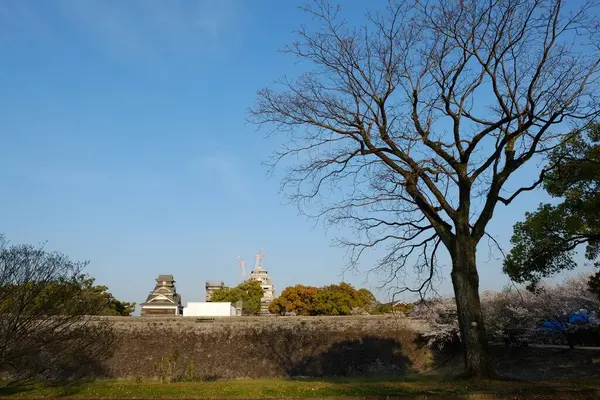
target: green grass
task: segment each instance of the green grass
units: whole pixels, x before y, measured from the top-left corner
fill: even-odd
[[[78,398],[273,398],[338,397],[361,397],[419,395],[453,395],[480,394],[503,395],[553,394],[552,398],[576,398],[580,395],[593,396],[600,396],[600,382],[596,379],[560,380],[544,382],[492,381],[486,382],[462,381],[444,381],[439,378],[410,377],[402,379],[308,379],[297,380],[289,379],[226,380],[210,382],[191,382],[163,383],[155,381],[107,380],[56,385],[36,382],[27,382],[19,384],[0,383],[0,396],[19,398],[44,398],[55,397]]]

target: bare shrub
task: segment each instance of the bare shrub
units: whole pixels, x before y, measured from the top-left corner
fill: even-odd
[[[65,255],[29,245],[11,245],[0,235],[0,319],[0,371],[15,378],[40,377],[50,379],[63,379],[98,375],[102,368],[101,362],[112,354],[115,338],[110,325],[99,323],[97,317],[89,316],[97,313],[98,304],[80,295],[81,273],[86,264],[72,261]]]

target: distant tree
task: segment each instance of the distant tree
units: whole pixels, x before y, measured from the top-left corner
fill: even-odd
[[[358,289],[361,305],[359,306],[363,308],[367,311],[373,311],[375,307],[379,304],[376,298],[373,293],[369,290],[365,288]]]
[[[135,311],[136,303],[134,302],[127,302],[118,300],[108,291],[108,287],[103,285],[94,285],[95,280],[96,279],[88,276],[81,276],[82,281],[83,279],[81,296],[89,296],[89,300],[98,302],[99,315],[129,316]]]
[[[553,197],[563,199],[559,204],[541,204],[536,211],[525,215],[525,221],[516,223],[511,241],[514,245],[507,257],[503,270],[516,282],[527,284],[530,290],[534,290],[541,280],[558,272],[573,269],[577,265],[573,257],[578,248],[585,246],[585,258],[600,268],[600,124],[593,124],[584,131],[574,133],[550,154],[548,165],[542,177],[545,190]],[[600,271],[589,282],[592,290],[599,294]]]
[[[124,302],[117,299],[109,292],[107,286],[99,285],[94,285],[95,279],[85,274],[80,274],[75,276],[68,282],[60,281],[52,282],[45,287],[38,297],[44,297],[48,295],[48,292],[55,292],[64,291],[75,301],[81,301],[94,306],[89,309],[90,315],[117,316],[130,316],[135,309],[136,302]]]
[[[369,290],[363,288],[358,290],[346,283],[341,283],[338,285],[331,285],[319,288],[301,285],[286,288],[279,297],[274,300],[270,306],[270,311],[279,314],[293,313],[297,315],[348,315],[360,313],[368,313],[374,310],[377,304],[375,297]]]
[[[414,307],[414,303],[406,303],[399,302],[395,303],[390,303],[384,304],[378,303],[373,313],[376,314],[399,313],[404,314],[408,314]]]
[[[524,308],[529,316],[536,324],[536,329],[542,334],[555,334],[562,335],[570,348],[574,348],[573,335],[581,326],[589,323],[591,314],[600,309],[598,300],[588,289],[589,277],[579,277],[570,279],[563,283],[552,285],[541,285],[536,293],[524,293]]]
[[[233,288],[222,288],[215,291],[211,297],[211,301],[216,302],[228,302],[235,303],[242,300],[242,311],[243,315],[254,315],[259,313],[261,309],[261,300],[264,294],[264,292],[259,281],[253,280],[248,280]]]
[[[272,302],[269,307],[269,311],[274,314],[279,314],[283,315],[289,313],[293,313],[296,315],[302,315],[307,316],[312,314],[314,310],[318,292],[318,288],[299,284],[299,285],[288,287],[282,291],[281,295]]]
[[[456,303],[453,298],[437,298],[435,299],[422,300],[414,304],[413,308],[409,311],[409,317],[426,321],[429,325],[429,329],[421,335],[430,348],[442,349],[452,345],[460,341],[459,320],[458,322]]]
[[[365,289],[357,290],[351,285],[343,282],[338,285],[330,285],[319,289],[316,301],[314,313],[317,315],[351,315],[353,309],[362,309],[366,311],[371,311],[376,302],[375,298],[370,291]]]
[[[507,288],[501,292],[488,292],[481,298],[490,332],[499,337],[510,331],[520,331],[523,336],[529,340],[540,340],[549,335],[561,335],[570,347],[574,348],[573,335],[582,325],[590,324],[590,317],[600,309],[600,301],[588,288],[589,276],[582,275],[557,284],[539,284],[535,292],[527,291],[520,292],[514,288]]]
[[[87,370],[112,353],[115,338],[110,325],[99,323],[92,315],[100,314],[100,304],[88,296],[81,296],[84,291],[81,273],[87,263],[72,261],[65,255],[29,245],[10,245],[4,238],[0,237],[0,335],[0,371],[18,377],[40,376],[45,377],[63,377],[65,373],[71,378],[79,371]]]
[[[499,292],[489,291],[482,293],[481,300],[488,334],[496,339],[506,339],[514,335],[528,341],[541,341],[550,334],[561,335],[566,343],[573,347],[573,334],[582,324],[590,321],[590,317],[596,311],[600,310],[600,300],[588,290],[589,276],[579,276],[554,285],[540,285],[535,293],[526,290],[520,291],[515,287],[508,287]],[[426,321],[430,328],[422,335],[430,347],[442,348],[460,340],[455,302],[450,298],[438,298],[419,301],[409,313],[410,317]]]
[[[353,305],[353,299],[346,291],[338,289],[337,285],[332,285],[321,288],[318,292],[313,312],[314,315],[327,315],[331,316],[342,315],[349,315],[352,313]]]

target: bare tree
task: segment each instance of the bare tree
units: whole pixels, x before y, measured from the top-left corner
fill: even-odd
[[[102,368],[101,361],[112,354],[115,338],[110,325],[97,320],[93,315],[97,314],[101,305],[91,297],[82,295],[83,276],[81,272],[86,263],[72,261],[62,254],[46,251],[42,248],[29,245],[10,245],[0,234],[0,319],[0,371],[14,377],[72,378],[99,374]]]
[[[545,173],[522,186],[506,182],[529,161],[552,148],[562,137],[567,124],[577,132],[598,114],[599,31],[591,0],[565,6],[561,0],[460,0],[414,1],[391,1],[383,12],[367,13],[364,26],[353,27],[341,18],[340,9],[320,0],[304,9],[316,20],[317,30],[300,27],[299,40],[284,49],[299,58],[308,71],[296,79],[285,78],[278,81],[279,89],[262,89],[250,119],[278,133],[287,132],[290,136],[271,164],[295,158],[283,183],[284,190],[307,212],[318,205],[319,213],[333,223],[347,224],[356,229],[357,239],[340,241],[351,248],[351,262],[355,262],[365,249],[388,245],[388,251],[377,266],[394,278],[410,263],[416,264],[424,280],[409,290],[422,291],[430,288],[439,252],[445,248],[452,260],[452,278],[465,354],[465,375],[489,378],[492,374],[480,302],[476,250],[499,203],[509,205],[519,194],[536,188]]]

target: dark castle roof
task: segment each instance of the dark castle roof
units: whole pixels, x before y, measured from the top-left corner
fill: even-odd
[[[156,278],[156,281],[162,282],[163,281],[170,282],[174,282],[174,280],[173,275],[164,275],[162,274],[157,277],[159,278]]]
[[[149,293],[145,302],[141,304],[142,306],[150,304],[155,305],[174,305],[181,306],[181,295],[177,293],[174,283],[173,275],[160,274],[156,279],[156,284],[154,290]],[[165,281],[165,284],[161,283]]]
[[[155,293],[151,292],[147,297],[146,301],[141,305],[143,305],[147,304],[158,305],[180,305],[181,303],[181,294],[175,293],[171,296],[167,296],[171,298],[172,298],[173,302],[167,300],[161,299],[157,299],[153,301],[150,304],[150,302],[153,298],[157,297]]]

